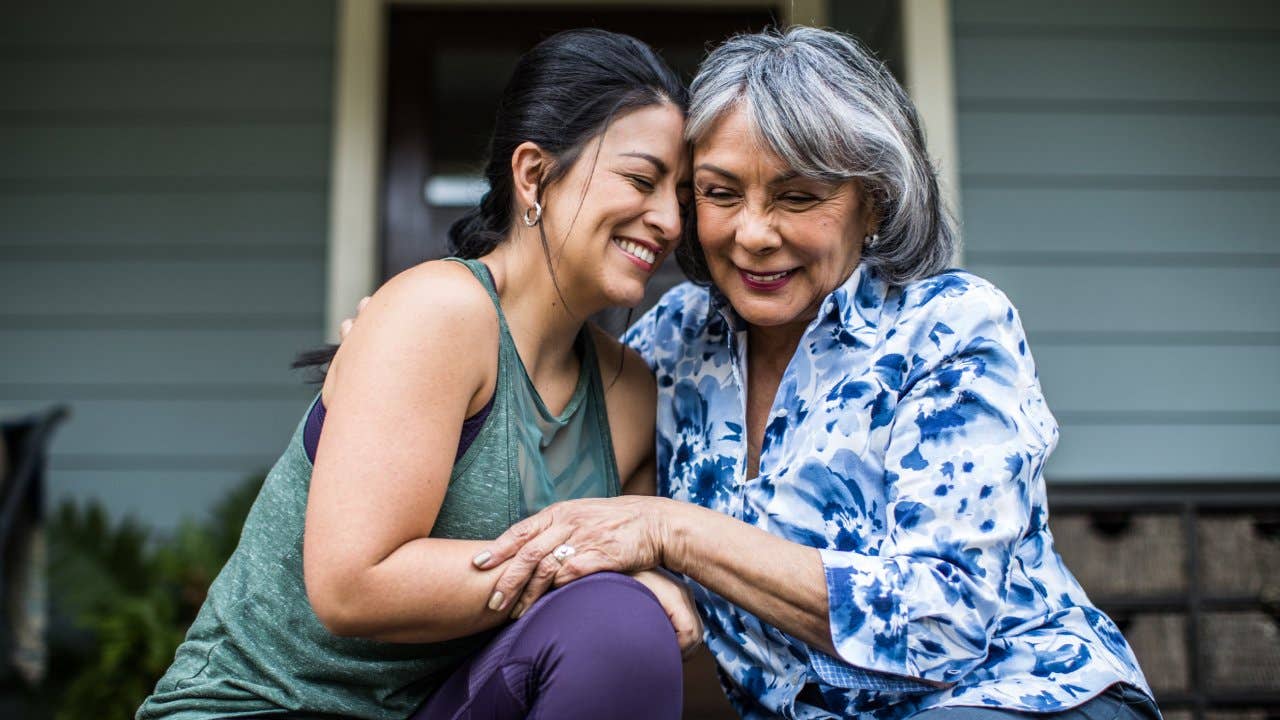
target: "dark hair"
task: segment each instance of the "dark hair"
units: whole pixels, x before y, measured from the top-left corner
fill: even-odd
[[[519,59],[501,96],[483,172],[489,188],[477,205],[452,225],[449,231],[450,252],[467,259],[486,255],[505,240],[514,220],[515,204],[514,181],[510,165],[514,150],[524,142],[533,142],[554,159],[539,181],[539,199],[546,187],[564,176],[577,160],[586,144],[606,130],[613,119],[630,111],[670,102],[684,112],[688,107],[688,91],[678,77],[647,44],[627,35],[596,29],[579,29],[560,32],[540,42]],[[336,345],[299,354],[292,367],[322,367],[332,360]],[[547,239],[540,222],[538,226],[545,256],[554,279]]]
[[[514,219],[514,185],[510,165],[513,152],[522,142],[533,142],[555,159],[539,183],[539,194],[570,169],[587,143],[604,131],[615,117],[628,111],[669,102],[686,111],[688,104],[688,92],[676,75],[648,45],[630,36],[596,29],[562,31],[538,44],[518,61],[499,104],[484,174],[489,188],[477,206],[453,224],[449,232],[451,250],[460,257],[475,258],[492,251],[505,238]]]

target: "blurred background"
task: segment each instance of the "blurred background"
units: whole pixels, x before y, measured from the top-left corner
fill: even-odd
[[[1280,233],[1280,4],[1263,0],[796,0],[672,0],[668,2],[296,0],[54,0],[0,3],[0,568],[0,717],[128,717],[168,662],[207,585],[233,546],[244,509],[315,393],[288,366],[296,352],[319,344],[373,287],[405,266],[445,254],[444,228],[484,190],[477,178],[498,93],[517,55],[555,30],[589,25],[627,32],[652,43],[689,78],[708,46],[734,32],[796,22],[829,26],[854,34],[883,58],[916,99],[966,244],[962,265],[1003,287],[1020,310],[1063,438],[1047,469],[1058,548],[1096,602],[1121,622],[1169,718],[1280,718]],[[704,656],[690,670],[688,718],[726,716]],[[669,262],[651,288],[651,300],[682,278]]]

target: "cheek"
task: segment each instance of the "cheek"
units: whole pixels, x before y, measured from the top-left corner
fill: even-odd
[[[798,238],[806,253],[815,258],[842,259],[850,252],[850,243],[854,240],[852,227],[845,217],[827,212],[807,218],[793,227],[793,237]]]
[[[697,224],[697,234],[705,252],[709,253],[721,248],[731,242],[733,235],[732,220],[730,214],[722,208],[706,204],[698,204],[695,209]]]

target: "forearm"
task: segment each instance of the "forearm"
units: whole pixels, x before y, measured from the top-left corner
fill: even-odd
[[[679,501],[658,499],[662,527],[663,565],[684,574],[765,622],[829,654],[835,654],[830,629],[825,574],[818,550],[783,539],[715,511]]]
[[[503,565],[484,571],[477,570],[471,563],[472,557],[486,546],[488,542],[431,538],[422,538],[402,545],[384,559],[360,573],[355,581],[345,585],[341,605],[339,634],[389,642],[412,643],[435,642],[458,638],[496,627],[509,620],[508,613],[489,610],[488,604],[495,578]]]

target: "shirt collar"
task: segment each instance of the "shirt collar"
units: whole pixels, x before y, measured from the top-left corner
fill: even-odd
[[[864,263],[860,263],[849,277],[823,300],[818,315],[820,322],[831,318],[844,330],[860,337],[867,335],[874,336],[889,287]],[[746,330],[746,324],[733,308],[727,298],[714,284],[710,286],[709,321],[721,317],[731,331]]]

